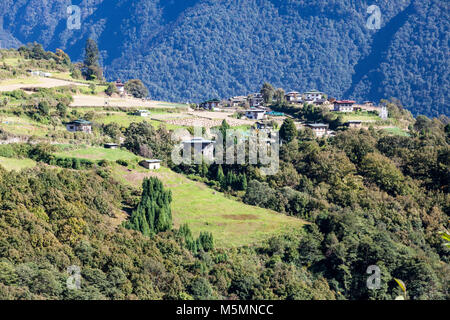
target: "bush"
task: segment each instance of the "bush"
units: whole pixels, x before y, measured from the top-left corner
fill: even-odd
[[[116,160],[116,163],[125,167],[128,167],[129,163],[128,161],[120,159]]]

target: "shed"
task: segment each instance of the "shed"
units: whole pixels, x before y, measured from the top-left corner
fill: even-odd
[[[141,161],[140,165],[150,170],[156,170],[160,168],[161,160],[155,159],[150,159],[146,160]]]
[[[104,148],[111,149],[116,149],[120,146],[118,144],[114,143],[105,143],[104,146]]]

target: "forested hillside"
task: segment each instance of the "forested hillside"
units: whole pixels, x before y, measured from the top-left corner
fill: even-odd
[[[185,105],[179,108],[160,102],[147,107],[151,117],[136,116],[137,107],[104,105],[111,84],[105,84],[88,71],[96,71],[95,59],[87,59],[83,69],[86,80],[63,51],[45,52],[40,45],[0,51],[0,145],[0,299],[393,299],[401,294],[407,299],[449,299],[450,126],[448,117],[430,118],[419,116],[415,118],[394,99],[384,101],[389,112],[389,120],[372,122],[358,129],[343,126],[343,115],[308,104],[300,107],[276,100],[270,107],[290,115],[280,119],[279,171],[272,175],[264,175],[263,163],[241,164],[175,164],[171,159],[174,143],[170,130],[181,128],[168,121],[189,114],[222,115],[226,112],[188,111]],[[334,131],[332,136],[318,138],[310,128],[297,129],[294,120],[327,122]],[[367,286],[369,265],[380,269],[380,288],[372,290]],[[31,76],[28,70],[39,68],[63,79],[48,88],[39,86],[59,78]],[[80,94],[90,101],[100,98],[102,104],[96,107],[72,106]],[[153,171],[142,167],[142,159],[161,159],[162,167]],[[223,132],[231,127],[230,123],[237,120],[230,114],[213,127]],[[88,126],[91,130],[71,132],[70,127],[76,121]],[[79,271],[79,287],[71,287],[74,269]],[[193,134],[192,122],[185,122],[182,128]],[[401,292],[396,279],[403,281],[407,292]],[[121,148],[111,149],[111,142],[121,144]],[[96,49],[87,51],[94,57]]]
[[[255,0],[243,1],[233,0],[215,1],[205,0],[175,1],[144,0],[102,1],[79,1],[82,10],[81,30],[66,30],[66,9],[71,1],[19,1],[5,0],[0,5],[0,19],[4,27],[0,37],[3,46],[38,41],[48,49],[62,48],[76,60],[81,58],[86,38],[91,37],[98,41],[107,75],[110,80],[119,77],[123,79],[141,78],[149,88],[151,97],[164,100],[187,101],[200,101],[215,97],[226,97],[257,91],[264,80],[287,90],[305,91],[314,88],[324,91],[335,97],[378,101],[382,98],[396,97],[415,114],[434,116],[448,113],[449,88],[448,51],[449,11],[448,2],[437,0],[354,1],[344,0],[325,1],[309,0]],[[374,4],[381,9],[381,30],[370,30],[365,26],[368,18],[367,7]]]

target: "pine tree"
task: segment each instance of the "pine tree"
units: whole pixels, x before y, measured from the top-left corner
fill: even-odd
[[[209,251],[213,249],[214,246],[212,233],[205,232],[201,232],[197,242],[199,243],[199,247],[203,250],[205,251]]]
[[[226,187],[226,181],[225,176],[223,172],[222,166],[219,164],[217,171],[217,174],[216,179],[219,183],[222,189],[225,189]]]
[[[198,249],[197,244],[193,237],[190,229],[187,224],[182,224],[184,225],[180,226],[179,232],[184,240],[185,241],[185,245],[187,249],[194,253],[196,253]]]
[[[235,181],[234,176],[234,174],[230,169],[227,173],[226,178],[226,185],[227,189],[229,187],[231,188],[233,185],[234,179]]]
[[[83,74],[87,80],[96,80],[94,79],[102,80],[103,76],[102,74],[102,70],[99,64],[99,52],[97,44],[93,39],[87,39],[85,49],[85,54],[83,70]]]
[[[247,178],[245,173],[243,174],[242,183],[242,190],[246,191],[247,189],[247,183],[248,185],[247,180]]]
[[[170,205],[172,198],[170,190],[165,192],[162,182],[158,179],[154,177],[148,179],[144,179],[143,184],[143,190],[141,198],[141,201],[133,212],[129,221],[125,223],[125,227],[138,231],[148,236],[152,234],[166,231],[170,229],[172,225],[172,217]]]

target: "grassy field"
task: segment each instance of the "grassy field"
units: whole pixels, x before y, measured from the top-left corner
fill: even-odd
[[[165,123],[161,121],[153,120],[151,118],[152,111],[150,111],[150,117],[145,117],[129,115],[124,112],[110,112],[109,115],[103,114],[94,119],[95,122],[103,124],[108,124],[114,122],[124,127],[128,127],[131,123],[136,122],[141,122],[145,121],[149,122],[153,126],[157,128],[163,124],[165,124],[166,128],[170,130],[179,128],[182,126],[172,125],[174,124]],[[160,114],[162,113],[157,113]]]
[[[355,120],[360,120],[364,122],[367,121],[373,122],[376,121],[381,120],[381,119],[378,115],[370,114],[366,112],[362,112],[360,113],[350,113],[352,114],[346,113],[338,113],[341,114],[343,117],[344,121]]]
[[[4,168],[9,171],[16,170],[14,171],[19,171],[26,168],[31,168],[35,166],[36,162],[30,159],[20,159],[10,158],[0,157],[0,165]]]
[[[388,128],[384,128],[383,130],[394,135],[403,136],[410,136],[410,134],[406,131],[400,128],[396,127],[392,127]]]
[[[123,167],[115,166],[113,175],[120,181],[137,187],[141,185],[143,178],[152,175],[156,176],[163,181],[164,185],[172,191],[173,198],[172,205],[172,212],[175,228],[177,228],[182,224],[187,223],[196,238],[202,230],[213,233],[216,247],[235,247],[254,244],[264,240],[274,235],[286,233],[301,229],[305,222],[299,219],[280,214],[273,211],[248,205],[226,197],[221,193],[209,188],[205,184],[193,181],[166,168],[162,168],[156,171],[150,171],[143,169],[129,170]]]
[[[79,86],[78,88],[81,94],[93,94],[91,89],[87,86]],[[95,94],[104,93],[107,88],[107,86],[105,85],[96,85],[95,88]]]
[[[7,132],[14,134],[20,135],[33,136],[43,137],[51,130],[50,126],[44,125],[30,119],[24,116],[21,117],[0,115],[0,127]],[[62,126],[60,129],[63,130]]]
[[[2,63],[3,62],[8,65],[13,67],[18,66],[20,62],[19,60],[20,59],[16,57],[12,57],[10,58],[6,58],[2,59]]]
[[[95,161],[102,160],[114,161],[119,160],[127,160],[131,161],[139,159],[137,156],[125,150],[119,149],[107,149],[100,147],[85,147],[79,149],[69,150],[55,153],[55,156],[69,158],[74,158],[87,159]]]

